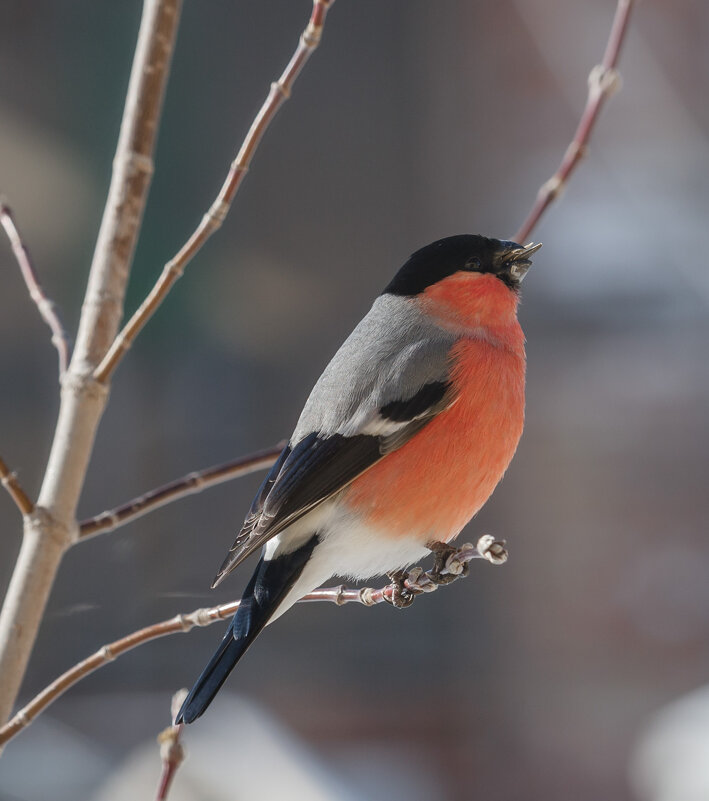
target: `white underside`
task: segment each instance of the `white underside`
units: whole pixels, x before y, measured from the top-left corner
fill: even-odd
[[[365,524],[337,499],[323,504],[268,542],[264,550],[264,558],[268,560],[292,551],[304,543],[317,531],[320,540],[297,581],[269,622],[275,620],[302,597],[336,575],[355,580],[366,579],[406,567],[423,558],[429,553],[420,536],[396,537]]]

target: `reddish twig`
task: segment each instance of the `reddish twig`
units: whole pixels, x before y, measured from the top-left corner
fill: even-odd
[[[16,505],[24,517],[30,515],[34,509],[34,504],[20,485],[15,474],[10,470],[0,457],[0,481],[6,489],[14,501]]]
[[[526,242],[545,211],[564,189],[573,171],[587,152],[587,146],[597,120],[606,100],[620,88],[620,77],[617,66],[621,50],[627,31],[634,0],[618,0],[617,6],[609,38],[601,64],[595,66],[589,73],[587,102],[572,141],[568,147],[559,167],[552,177],[545,182],[539,190],[535,201],[527,217],[513,237],[514,241],[521,243]]]
[[[160,752],[162,763],[162,770],[156,795],[156,801],[166,801],[171,784],[178,769],[185,757],[185,752],[180,740],[185,724],[173,724],[166,728],[158,735],[157,740],[160,747]],[[171,720],[174,720],[188,694],[188,689],[181,689],[174,694],[171,700]]]
[[[101,648],[92,655],[75,665],[50,684],[18,712],[0,730],[0,748],[26,727],[42,712],[72,686],[91,673],[112,661],[124,653],[145,643],[167,635],[188,632],[196,626],[203,627],[233,615],[240,605],[238,601],[210,608],[197,609],[188,614],[182,614],[132,633]],[[457,577],[465,574],[464,565],[475,559],[484,559],[494,564],[503,564],[508,557],[503,543],[486,534],[480,538],[476,546],[465,544],[448,558],[443,574],[449,574]],[[369,606],[392,600],[396,589],[395,583],[379,589],[368,588],[350,589],[343,586],[319,589],[305,596],[301,601],[327,601],[340,606],[349,603],[358,603]],[[439,585],[432,580],[431,575],[420,568],[412,568],[404,583],[405,588],[413,595],[434,591]]]
[[[141,496],[113,509],[81,522],[79,528],[80,533],[79,538],[84,539],[100,533],[111,531],[167,504],[216,485],[271,466],[286,444],[282,442],[274,447],[245,456],[226,463],[210,467],[200,471],[193,472],[181,478],[150,491]]]
[[[5,230],[31,299],[35,304],[41,316],[51,330],[52,336],[51,340],[58,353],[60,377],[64,375],[68,364],[69,354],[68,339],[61,322],[54,303],[46,296],[39,282],[28,251],[16,225],[10,208],[4,202],[0,202],[0,222]]]
[[[300,38],[297,49],[278,81],[272,83],[268,96],[253,122],[237,155],[231,165],[225,181],[216,199],[195,230],[179,251],[165,266],[158,280],[146,298],[113,342],[105,356],[94,372],[94,379],[104,383],[110,376],[139,333],[161,304],[187,265],[210,237],[218,230],[228,213],[236,193],[267,128],[280,107],[289,97],[296,78],[320,41],[327,11],[335,0],[313,0],[313,9],[307,26]]]

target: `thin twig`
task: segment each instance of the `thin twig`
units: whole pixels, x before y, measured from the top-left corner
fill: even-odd
[[[313,9],[307,26],[300,38],[297,49],[278,81],[273,83],[266,100],[255,118],[236,158],[232,163],[224,183],[216,199],[195,230],[176,255],[167,263],[153,288],[129,321],[117,336],[93,375],[98,382],[106,382],[141,330],[157,310],[187,265],[210,237],[221,227],[256,150],[271,121],[284,101],[288,99],[297,76],[320,42],[326,14],[334,0],[313,0]]]
[[[167,504],[216,485],[271,466],[283,449],[285,442],[281,442],[274,447],[238,458],[232,461],[197,471],[164,485],[109,511],[105,511],[94,517],[82,521],[79,526],[80,539],[111,531]]]
[[[23,516],[24,517],[30,515],[34,509],[34,504],[20,485],[15,474],[10,470],[0,457],[0,481],[12,498]]]
[[[49,327],[52,334],[51,341],[58,353],[60,379],[65,374],[68,363],[69,355],[68,338],[60,319],[55,305],[45,294],[40,284],[28,251],[14,220],[10,206],[0,201],[0,222],[5,230],[31,299],[35,304],[41,316]]]
[[[167,635],[189,632],[196,626],[203,627],[233,615],[240,605],[238,601],[210,608],[199,608],[187,614],[182,614],[142,629],[104,646],[92,655],[75,665],[50,684],[18,712],[0,730],[0,748],[26,727],[42,712],[72,686],[91,673],[112,661],[124,653],[145,643]],[[465,575],[464,565],[475,559],[484,559],[496,565],[504,563],[508,557],[503,541],[496,540],[488,534],[479,539],[477,545],[465,544],[448,558],[443,574],[459,576]],[[358,603],[369,607],[392,599],[396,589],[395,583],[379,589],[370,588],[350,589],[343,586],[319,589],[305,596],[300,601],[328,601],[339,606],[349,603]],[[409,571],[404,587],[413,595],[434,591],[438,585],[432,581],[430,574],[417,567]]]
[[[627,31],[634,0],[619,0],[602,62],[591,70],[588,80],[588,95],[586,104],[572,142],[568,147],[557,171],[540,187],[535,201],[527,217],[513,237],[514,242],[526,242],[545,211],[562,192],[575,168],[587,152],[587,146],[596,122],[607,99],[620,89],[621,81],[617,66],[621,50]]]
[[[162,770],[156,795],[156,801],[166,801],[174,777],[185,756],[185,752],[180,740],[184,724],[171,724],[158,735],[157,740],[160,747],[160,752],[162,763]],[[175,719],[188,693],[188,689],[181,689],[174,694],[171,700],[171,721]]]

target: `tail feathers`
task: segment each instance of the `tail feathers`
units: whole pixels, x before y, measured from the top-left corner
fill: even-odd
[[[184,702],[176,718],[175,723],[191,723],[203,714],[223,684],[229,674],[252,642],[255,637],[234,639],[231,625],[221,644],[197,680]]]
[[[317,535],[313,535],[308,541],[295,550],[270,560],[261,559],[246,589],[240,605],[219,647],[203,671],[187,697],[175,719],[175,723],[191,723],[203,714],[234,667],[274,614],[303,570],[318,540]]]

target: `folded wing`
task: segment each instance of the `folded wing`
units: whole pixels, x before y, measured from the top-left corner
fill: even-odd
[[[311,393],[290,443],[280,455],[258,492],[241,530],[215,578],[214,587],[244,559],[290,525],[341,490],[385,456],[403,445],[456,398],[449,378],[451,337],[424,323],[402,342],[390,341],[397,330],[390,325],[378,326],[377,311],[391,315],[391,309],[378,309],[381,297],[329,364]]]

